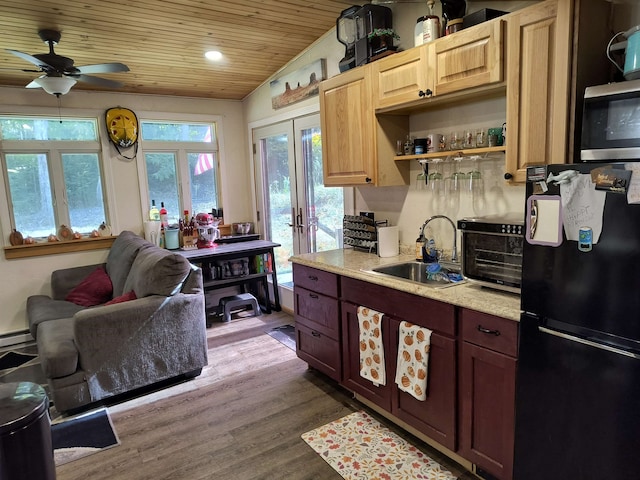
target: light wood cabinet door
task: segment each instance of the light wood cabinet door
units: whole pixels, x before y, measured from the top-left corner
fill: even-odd
[[[373,63],[374,94],[376,101],[376,108],[390,107],[417,100],[424,97],[430,97],[433,93],[433,75],[429,70],[428,53],[432,47],[430,43],[420,47],[407,50],[387,57]]]
[[[433,61],[435,68],[435,79],[434,92],[436,96],[471,88],[502,82],[504,78],[503,71],[503,38],[504,20],[496,19],[456,33],[438,40],[434,42]]]
[[[323,163],[324,185],[331,186],[374,184],[377,177],[377,168],[375,142],[375,118],[373,110],[370,65],[365,65],[345,72],[321,83],[320,90],[320,106],[323,143]]]
[[[569,88],[571,61],[572,2],[551,0],[526,9],[509,17],[507,28],[508,55],[507,60],[507,86],[506,179],[515,182],[526,182],[526,168],[533,165],[559,163],[566,163],[568,113],[570,93]]]

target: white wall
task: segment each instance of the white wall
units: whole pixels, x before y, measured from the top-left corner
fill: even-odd
[[[250,191],[250,181],[247,146],[243,134],[245,127],[241,102],[203,99],[136,95],[114,92],[102,93],[74,90],[60,98],[61,114],[72,115],[78,111],[94,111],[99,118],[103,118],[105,109],[120,105],[131,109],[143,119],[145,112],[166,112],[170,115],[191,114],[221,117],[221,176],[223,203],[226,222],[242,221],[253,218],[253,209],[249,196],[237,193]],[[25,309],[27,296],[38,294],[49,294],[49,280],[51,271],[56,269],[102,262],[106,260],[107,250],[94,251],[9,260],[0,255],[0,276],[3,280],[0,292],[0,303],[3,309],[0,319],[0,335],[22,331],[28,328]],[[141,154],[135,161],[125,161],[117,157],[114,149],[110,147],[113,156],[105,161],[105,178],[108,188],[112,189],[115,205],[111,218],[114,235],[126,229],[142,234],[143,208],[143,203],[139,191],[139,179],[137,162],[141,162]],[[11,113],[26,107],[35,111],[49,111],[56,115],[58,111],[56,98],[40,90],[30,90],[5,87],[0,89],[0,113]],[[5,183],[3,178],[0,182],[0,233],[6,245],[10,231],[9,213],[6,203]]]

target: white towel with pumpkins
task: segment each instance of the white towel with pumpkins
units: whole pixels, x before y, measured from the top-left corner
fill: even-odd
[[[410,394],[419,400],[426,400],[428,368],[428,363],[430,348],[430,340],[432,331],[426,328],[415,325],[405,321],[401,321],[399,329],[399,341],[396,374],[395,381],[399,389]]]
[[[358,306],[357,313],[359,328],[360,375],[374,383],[375,386],[387,384],[386,383],[384,352],[382,338],[382,318],[384,314],[363,306]]]

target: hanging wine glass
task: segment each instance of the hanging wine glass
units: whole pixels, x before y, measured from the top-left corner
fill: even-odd
[[[469,190],[472,200],[472,206],[475,214],[479,216],[485,214],[486,200],[484,190],[484,183],[480,169],[480,165],[478,161],[480,157],[478,156],[471,156],[472,166],[472,170],[468,173],[469,179]]]
[[[427,184],[427,159],[420,159],[419,162],[421,171],[417,174],[416,179],[416,189],[421,190],[425,189]]]
[[[444,193],[443,182],[442,166],[443,160],[442,158],[434,158],[431,162],[433,166],[432,171],[428,176],[428,183],[432,192],[437,195],[441,195]]]
[[[451,175],[446,180],[446,189],[447,209],[452,215],[458,211],[460,203],[460,193],[463,189],[463,185],[466,180],[467,176],[465,173],[460,171],[460,164],[464,157],[459,156],[453,158],[452,169]]]

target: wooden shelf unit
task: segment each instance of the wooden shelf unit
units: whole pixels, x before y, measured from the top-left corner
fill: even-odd
[[[458,156],[466,156],[481,155],[491,153],[504,153],[507,147],[503,145],[504,146],[486,147],[457,150],[450,150],[414,155],[404,155],[394,156],[394,160],[398,161],[437,158],[443,158]]]

